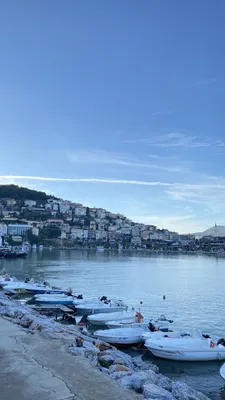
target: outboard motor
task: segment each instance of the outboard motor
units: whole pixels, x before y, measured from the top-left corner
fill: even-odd
[[[223,338],[222,338],[217,341],[217,345],[221,345],[225,347],[225,339]]]
[[[107,301],[107,296],[102,296],[100,299],[100,301]]]
[[[78,299],[83,299],[83,295],[81,294],[76,297]]]
[[[206,334],[202,334],[202,337],[206,339],[209,339],[210,337],[210,335]]]
[[[150,332],[154,332],[155,331],[155,327],[153,323],[150,321],[148,325],[148,330],[149,328]]]

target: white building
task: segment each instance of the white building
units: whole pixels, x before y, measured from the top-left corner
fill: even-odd
[[[98,231],[97,229],[96,234],[96,240],[107,240],[107,232],[105,231]]]
[[[2,236],[6,236],[7,234],[7,225],[5,224],[0,224],[0,238]]]
[[[79,239],[83,239],[83,229],[75,228],[71,228],[71,239],[75,239],[73,240]]]
[[[8,235],[12,235],[15,236],[20,235],[24,235],[28,229],[32,228],[32,226],[27,224],[28,225],[22,224],[9,224],[8,227]]]
[[[33,227],[32,230],[32,234],[36,236],[40,235],[39,234],[39,228],[37,227]]]
[[[29,207],[33,207],[34,206],[35,208],[36,204],[36,201],[32,200],[25,200],[24,203],[25,206]]]
[[[88,230],[86,229],[84,230],[83,231],[83,239],[86,240],[87,240],[89,236],[88,235]]]
[[[67,213],[70,209],[70,204],[69,204],[65,202],[64,202],[60,204],[59,203],[59,207],[60,213]]]
[[[141,238],[139,237],[134,237],[131,239],[131,243],[134,245],[141,245]]]
[[[85,216],[86,214],[86,207],[75,207],[74,212],[76,216]]]

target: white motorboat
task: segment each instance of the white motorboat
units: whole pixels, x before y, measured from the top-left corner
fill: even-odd
[[[190,337],[192,336],[188,333],[180,331],[169,331],[167,332],[159,330],[157,331],[152,332],[148,330],[142,333],[142,339],[146,342],[150,339],[154,339],[169,338],[167,339],[174,338],[185,338]]]
[[[120,312],[108,313],[102,313],[91,315],[90,314],[87,318],[88,322],[92,325],[100,326],[103,325],[103,326],[107,325],[111,318],[113,318],[113,320],[118,320],[116,321],[122,320],[131,319],[133,315],[130,313],[126,311],[118,311]]]
[[[221,366],[220,370],[220,374],[223,379],[225,379],[225,363]]]
[[[141,315],[139,314],[141,313],[136,313],[132,318],[124,320],[116,321],[110,321],[107,323],[107,327],[111,328],[128,327],[138,327],[149,326],[149,330],[155,331],[156,330],[160,330],[166,332],[170,329],[170,324],[174,321],[170,320],[166,319],[167,318],[163,315],[162,315],[156,320],[151,319],[149,322],[145,321],[143,317],[139,323],[138,321],[138,314]]]
[[[5,275],[1,275],[3,276],[0,276],[0,287],[3,287],[16,281],[16,278],[9,276]]]
[[[99,339],[105,342],[116,345],[127,345],[138,344],[144,341],[142,338],[143,331],[149,328],[142,326],[144,327],[132,327],[120,328],[105,330],[99,330],[94,333],[95,336]]]
[[[28,283],[24,282],[11,282],[10,284],[4,285],[4,291],[7,293],[16,293],[14,292],[23,293],[37,293],[41,294],[48,293],[65,293],[65,291],[58,288],[52,288],[46,285]]]
[[[38,294],[34,296],[36,302],[44,304],[55,304],[68,305],[72,305],[74,299],[72,295],[60,294]]]
[[[157,357],[171,360],[182,361],[206,361],[221,360],[225,360],[225,340],[223,339],[216,340],[209,337],[208,338],[202,337],[195,337],[191,337],[181,338],[169,338],[149,339],[144,345],[150,350],[153,355]]]
[[[126,311],[128,307],[128,306],[124,304],[121,300],[111,300],[110,302],[106,303],[99,301],[100,302],[87,303],[81,304],[76,307],[78,312],[82,314],[83,315],[87,315],[102,313],[112,313],[118,311]]]

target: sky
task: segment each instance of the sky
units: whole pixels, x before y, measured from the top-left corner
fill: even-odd
[[[143,222],[182,233],[197,232],[216,224],[225,224],[225,24],[225,0],[85,0],[2,0],[0,7],[0,49],[1,53],[0,70],[0,184],[13,183],[57,195],[62,198],[124,214],[136,222]]]

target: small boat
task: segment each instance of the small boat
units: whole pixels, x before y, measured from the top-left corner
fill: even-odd
[[[119,312],[109,313],[102,313],[91,315],[90,314],[87,318],[88,322],[92,325],[101,326],[101,325],[105,326],[110,320],[112,317],[114,321],[115,320],[119,321],[120,320],[124,320],[132,318],[132,313],[130,313],[126,311],[117,311]]]
[[[73,303],[73,298],[72,294],[71,296],[64,294],[38,294],[34,296],[36,302],[44,304],[55,304],[68,305],[72,305]]]
[[[2,287],[16,281],[16,278],[9,276],[5,275],[1,275],[3,276],[0,276],[0,287]]]
[[[191,337],[191,334],[181,331],[169,331],[165,332],[165,331],[158,330],[153,332],[150,331],[146,331],[142,333],[142,339],[147,343],[148,340],[150,339],[154,339],[169,338],[167,339],[174,338],[182,338]]]
[[[105,342],[116,345],[124,345],[124,346],[128,345],[139,344],[145,341],[142,337],[144,330],[148,328],[146,327],[128,327],[124,328],[120,328],[105,330],[99,330],[94,333],[95,336],[99,339]]]
[[[106,303],[104,302],[98,301],[100,302],[87,303],[81,304],[76,307],[78,312],[82,314],[83,315],[88,315],[102,313],[112,313],[118,311],[126,311],[128,307],[128,306],[124,304],[121,300],[111,300]]]
[[[216,340],[205,335],[200,337],[173,338],[169,338],[149,339],[144,345],[150,350],[153,355],[157,357],[171,360],[182,361],[204,361],[225,360],[225,339]]]
[[[110,321],[107,323],[107,327],[111,328],[128,327],[138,327],[149,326],[149,330],[152,331],[160,330],[166,332],[170,329],[170,325],[173,321],[172,320],[168,320],[164,315],[162,315],[156,320],[151,319],[148,324],[143,318],[141,322],[137,322],[137,313],[131,318],[126,320],[116,321]]]
[[[225,363],[221,366],[220,370],[220,374],[223,379],[225,379]]]
[[[36,294],[55,293],[65,293],[65,291],[61,289],[57,288],[52,288],[46,285],[35,284],[22,282],[13,282],[9,284],[3,286],[5,292],[8,293],[13,293],[17,292],[18,293],[32,293]]]

